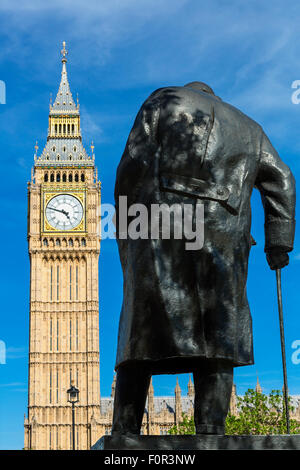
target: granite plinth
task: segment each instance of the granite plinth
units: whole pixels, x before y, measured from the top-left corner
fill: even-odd
[[[103,436],[92,446],[91,450],[300,450],[300,434],[295,435],[244,435],[240,436],[218,435],[178,435],[156,436]]]

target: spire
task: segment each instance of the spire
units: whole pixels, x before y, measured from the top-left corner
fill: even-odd
[[[175,391],[175,395],[179,394],[177,395],[181,394],[181,389],[179,385],[178,377],[177,376]]]
[[[258,375],[257,376],[257,383],[255,389],[256,392],[258,393],[262,393],[262,389],[260,385]]]
[[[72,95],[68,80],[66,65],[68,52],[66,48],[66,44],[64,41],[61,52],[62,58],[61,57],[62,65],[61,80],[56,98],[54,102],[50,98],[49,126],[48,131],[47,142],[41,155],[37,157],[37,147],[35,155],[35,166],[52,165],[67,166],[69,165],[94,167],[94,144],[92,144],[92,156],[88,155],[82,143],[82,139],[80,123],[80,116],[78,100],[76,105]]]
[[[149,396],[152,396],[153,398],[154,394],[154,389],[152,379],[152,378],[151,376],[148,392]]]
[[[191,374],[189,377],[188,388],[188,396],[192,397],[193,395],[194,397],[194,385],[191,378]]]
[[[67,61],[67,57],[68,52],[66,49],[66,44],[64,40],[63,47],[61,51],[62,57],[62,66],[61,79],[57,95],[55,100],[53,104],[50,104],[50,114],[79,114],[79,104],[76,105],[73,99],[68,80],[66,65]]]

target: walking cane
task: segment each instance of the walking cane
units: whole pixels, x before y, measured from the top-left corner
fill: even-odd
[[[280,329],[281,344],[282,360],[283,369],[284,387],[284,397],[286,416],[286,420],[287,434],[290,434],[290,422],[289,418],[288,397],[288,391],[287,376],[286,363],[285,344],[284,331],[283,316],[282,301],[281,278],[281,269],[276,269],[277,290],[278,306],[279,315]]]

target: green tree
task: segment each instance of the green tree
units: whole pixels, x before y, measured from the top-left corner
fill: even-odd
[[[236,416],[229,413],[226,419],[226,434],[232,435],[235,434],[239,435],[246,434],[262,434],[266,435],[275,434],[286,434],[286,418],[284,402],[284,398],[282,394],[279,390],[274,390],[268,395],[256,391],[252,389],[248,389],[244,396],[237,398],[238,415]],[[300,423],[293,419],[290,419],[290,434],[296,434],[300,433]],[[289,397],[289,411],[294,411]]]
[[[236,416],[229,413],[226,419],[225,426],[225,433],[228,435],[238,435],[261,434],[267,435],[274,434],[286,434],[286,421],[283,395],[280,391],[274,390],[268,395],[256,391],[252,389],[248,389],[244,396],[237,398],[238,415]],[[189,418],[185,413],[182,413],[182,420],[178,425],[174,425],[167,433],[175,435],[182,434],[195,434],[195,427],[193,417]],[[290,419],[290,434],[300,434],[300,423],[293,419]],[[289,397],[289,411],[293,411]]]
[[[195,434],[195,426],[193,417],[189,418],[185,413],[182,413],[182,421],[177,425],[179,426],[175,425],[168,431],[168,434],[176,435]]]

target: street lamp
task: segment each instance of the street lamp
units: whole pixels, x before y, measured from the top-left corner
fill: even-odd
[[[72,405],[72,436],[73,450],[75,450],[75,403],[79,402],[79,390],[75,387],[73,383],[71,383],[71,385],[69,389],[67,390],[68,398],[68,403],[69,401]]]

